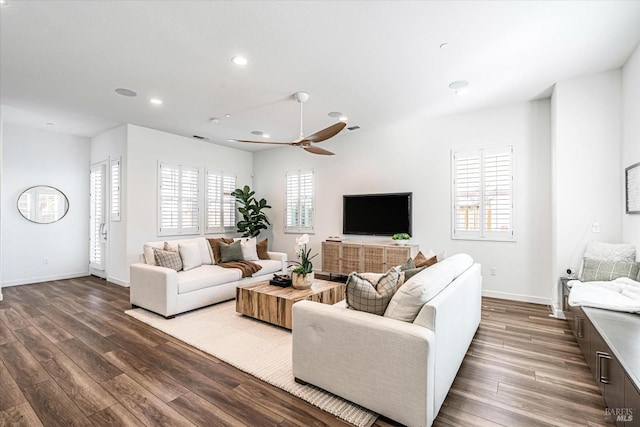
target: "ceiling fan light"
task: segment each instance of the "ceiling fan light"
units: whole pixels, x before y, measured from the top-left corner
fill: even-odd
[[[346,122],[348,119],[348,117],[344,116],[340,116],[339,119],[339,121],[344,122]]]
[[[270,138],[270,135],[265,133],[263,133],[262,136],[264,138]]]

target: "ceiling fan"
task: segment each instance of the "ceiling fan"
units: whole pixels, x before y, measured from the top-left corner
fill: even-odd
[[[335,155],[332,152],[312,145],[312,143],[317,143],[331,138],[338,134],[347,124],[344,122],[339,122],[313,134],[306,137],[304,137],[303,128],[303,105],[310,97],[309,93],[305,92],[296,92],[293,97],[300,103],[300,135],[298,141],[288,142],[258,141],[246,140],[234,140],[239,142],[282,145],[289,145],[302,148],[310,153],[322,155]]]

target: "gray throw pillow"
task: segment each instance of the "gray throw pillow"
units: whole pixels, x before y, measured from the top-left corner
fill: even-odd
[[[385,274],[375,283],[362,276],[357,273],[351,273],[347,280],[345,292],[346,300],[348,307],[359,311],[363,311],[379,315],[383,315],[391,299],[398,288],[398,281],[401,274],[395,269],[391,269]]]
[[[403,271],[412,269],[416,268],[416,266],[412,258],[409,258],[404,264],[400,266],[400,271]]]
[[[597,281],[608,281],[616,279],[616,278],[625,277],[635,280],[637,279],[640,266],[639,262],[622,262],[606,261],[588,258],[584,258],[583,270],[581,280],[582,282]]]
[[[242,254],[241,241],[239,240],[229,244],[220,241],[220,249],[221,257],[220,262],[225,263],[225,262],[240,261],[244,260]]]
[[[404,278],[405,282],[409,280],[411,277],[429,267],[425,265],[425,266],[415,268],[404,270],[405,277]]]
[[[183,269],[182,261],[178,252],[172,251],[161,250],[153,247],[154,257],[157,265],[164,267],[173,269],[179,271]]]

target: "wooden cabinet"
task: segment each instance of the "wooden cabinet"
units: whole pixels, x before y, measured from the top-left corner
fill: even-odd
[[[608,408],[608,415],[618,426],[631,427],[640,427],[640,393],[630,377],[632,371],[637,376],[640,364],[640,347],[628,344],[634,343],[640,333],[640,320],[636,315],[589,308],[573,307],[568,305],[569,288],[562,282],[562,308],[571,329],[580,347]]]
[[[418,254],[418,245],[412,245],[400,246],[391,244],[381,243],[347,242],[322,242],[322,271],[326,273],[347,275],[354,271],[359,272],[366,272],[383,273],[393,266],[402,264],[411,258]]]

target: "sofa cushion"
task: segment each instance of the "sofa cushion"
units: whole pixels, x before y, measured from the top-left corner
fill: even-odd
[[[610,281],[622,277],[630,278],[634,280],[638,277],[639,267],[639,263],[635,262],[620,262],[599,260],[588,258],[584,258],[583,269],[581,280],[582,282],[599,281]]]
[[[143,245],[143,253],[146,264],[151,265],[157,265],[155,259],[155,255],[153,250],[154,248],[162,250],[164,247],[164,242],[148,242]]]
[[[223,238],[217,238],[207,239],[209,244],[211,248],[214,259],[215,264],[219,263],[221,258],[220,247],[219,245],[221,242],[229,244],[229,243],[233,243],[234,240],[231,238],[227,238],[221,237]]]
[[[241,270],[233,268],[225,268],[214,265],[202,265],[201,267],[186,271],[179,272],[177,275],[178,279],[178,293],[181,294],[223,284],[237,281],[241,279]]]
[[[200,255],[200,251],[196,243],[180,243],[178,246],[178,250],[181,260],[182,260],[183,270],[187,271],[202,265],[202,261]]]
[[[270,260],[263,260],[251,261],[254,263],[259,265],[263,268],[257,272],[253,274],[253,277],[261,276],[267,274],[276,273],[282,270],[282,262],[277,260]]]
[[[228,244],[223,242],[219,242],[221,258],[220,256],[220,262],[223,263],[235,261],[242,261],[243,259],[241,245],[241,241],[237,241]]]
[[[257,252],[256,237],[250,238],[244,237],[239,239],[241,243],[241,247],[243,260],[248,261],[257,261],[259,258]]]
[[[473,264],[472,258],[466,254],[456,254],[430,267],[425,269],[412,277],[404,283],[395,294],[389,303],[384,316],[408,322],[413,322],[424,304],[441,292],[444,288]]]
[[[195,243],[198,247],[199,253],[201,260],[201,264],[212,264],[213,262],[209,245],[207,241],[204,237],[194,237],[196,238],[182,239],[169,241],[165,242],[165,250],[179,251],[179,244]]]
[[[384,314],[386,308],[397,289],[400,275],[399,271],[394,268],[385,273],[376,283],[357,273],[351,273],[348,278],[345,289],[345,293],[347,304],[350,308],[357,310],[379,315]]]
[[[183,269],[182,261],[178,252],[162,250],[153,247],[153,249],[156,265],[163,267],[170,268],[179,271]]]
[[[256,246],[257,254],[259,259],[263,260],[267,260],[269,259],[268,250],[268,238],[257,243]]]

